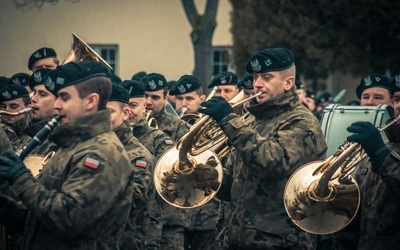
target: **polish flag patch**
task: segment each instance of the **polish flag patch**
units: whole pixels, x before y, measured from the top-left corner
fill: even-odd
[[[100,163],[99,161],[90,157],[86,157],[85,161],[84,162],[84,166],[85,166],[92,169],[97,169]]]
[[[147,166],[147,162],[143,160],[137,160],[135,165],[137,166],[135,167],[146,168]]]
[[[169,145],[173,145],[174,144],[172,140],[170,139],[166,139],[165,142],[165,144]]]

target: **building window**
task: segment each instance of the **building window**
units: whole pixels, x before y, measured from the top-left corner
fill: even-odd
[[[214,46],[213,49],[213,56],[212,60],[213,71],[213,75],[215,75],[221,72],[228,71],[232,71],[231,67],[232,63],[230,59],[230,47],[226,46]]]
[[[118,52],[118,46],[116,45],[88,45],[95,50],[97,54],[101,56],[114,70],[114,74],[118,75],[118,56],[117,58]]]

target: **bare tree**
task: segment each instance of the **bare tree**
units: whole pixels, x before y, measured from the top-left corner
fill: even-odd
[[[193,73],[196,77],[198,77],[203,86],[204,93],[208,93],[207,84],[209,83],[213,73],[212,68],[212,40],[214,31],[217,24],[216,21],[216,15],[218,7],[219,0],[207,0],[206,7],[204,15],[199,15],[193,0],[181,0],[186,15],[188,20],[192,27],[191,37],[194,49],[194,53],[195,67]]]

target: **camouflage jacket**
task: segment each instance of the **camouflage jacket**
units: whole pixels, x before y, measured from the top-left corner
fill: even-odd
[[[5,131],[1,128],[0,129],[0,155],[4,155],[5,151],[9,149],[12,150],[13,150],[12,144],[11,143]]]
[[[143,145],[158,159],[171,147],[175,144],[170,137],[160,130],[149,126],[146,120],[142,119],[132,126],[132,130],[133,134],[140,142]]]
[[[189,131],[190,125],[187,124],[182,120],[178,117],[166,112],[165,107],[163,107],[161,111],[157,114],[154,114],[154,118],[156,119],[158,126],[158,128],[169,136],[173,141],[178,142],[182,137],[185,134]]]
[[[156,156],[157,160],[169,149],[174,145],[174,143],[171,138],[166,135],[165,133],[158,129],[150,127],[144,119],[141,119],[138,123],[133,126],[133,133],[138,139],[152,154]],[[164,225],[170,225],[181,226],[188,227],[188,212],[184,209],[177,208],[170,205],[163,200],[157,193],[156,196],[156,200],[161,203],[162,209],[162,219]]]
[[[31,120],[31,115],[26,115],[25,117],[14,124],[5,125],[6,131],[13,146],[14,150],[18,149],[21,142],[24,141],[27,136],[22,132],[28,125]]]
[[[125,120],[121,126],[117,127],[114,131],[123,144],[127,152],[133,166],[135,179],[133,200],[128,222],[125,228],[125,232],[120,247],[122,249],[148,249],[146,248],[156,249],[160,249],[160,242],[162,225],[161,216],[161,208],[159,203],[155,202],[155,193],[156,193],[152,178],[156,159],[133,135],[130,128],[129,120]],[[148,243],[151,247],[147,247]]]
[[[55,128],[49,139],[61,147],[44,168],[41,174],[37,180],[29,173],[25,173],[18,177],[11,187],[28,209],[28,213],[25,225],[23,249],[118,249],[119,241],[127,221],[133,195],[134,173],[128,156],[122,144],[111,129],[110,110],[104,110],[85,116]]]
[[[399,215],[400,205],[400,195],[398,191],[400,187],[400,136],[395,136],[396,140],[391,140],[386,146],[392,151],[389,156],[381,165],[376,168],[372,169],[369,161],[364,161],[365,164],[359,166],[356,172],[356,179],[359,185],[362,198],[359,211],[360,220],[359,227],[360,229],[357,249],[397,249],[400,244],[400,219]],[[400,133],[400,125],[391,125],[398,130],[394,132]]]
[[[256,120],[249,126],[239,117],[232,113],[223,119],[220,123],[222,129],[228,136],[230,143],[234,148],[228,159],[228,164],[233,164],[233,173],[226,175],[218,196],[231,201],[231,216],[228,228],[228,240],[239,247],[248,248],[271,248],[275,247],[290,248],[302,247],[306,249],[312,247],[313,242],[308,239],[309,235],[299,231],[290,220],[284,208],[283,195],[286,182],[293,172],[306,163],[325,157],[327,146],[319,123],[313,114],[299,102],[296,92],[293,87],[290,91],[286,92],[267,102],[249,107],[248,111],[254,115]],[[277,244],[273,241],[269,242],[259,237],[257,233],[278,239]],[[247,231],[257,232],[255,235]]]

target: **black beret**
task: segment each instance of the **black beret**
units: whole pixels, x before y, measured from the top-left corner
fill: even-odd
[[[227,85],[237,85],[238,81],[238,78],[236,74],[232,72],[226,71],[218,74],[213,77],[210,84],[209,83],[208,88],[212,88],[216,86]]]
[[[176,82],[175,80],[171,80],[167,82],[167,89],[168,87],[169,91]]]
[[[296,88],[297,89],[304,89],[304,86],[301,81],[296,80],[295,82]]]
[[[146,91],[156,91],[167,88],[167,81],[165,77],[161,74],[157,73],[150,73],[140,79],[141,82],[145,84],[146,88]]]
[[[400,91],[400,72],[396,74],[396,76],[390,79],[390,88],[391,94],[395,94],[393,93]]]
[[[29,97],[29,93],[27,89],[24,86],[12,83],[5,85],[0,91],[1,91],[0,100],[1,102],[14,100],[15,99],[25,97]]]
[[[170,91],[170,95],[178,95],[193,92],[202,88],[202,86],[199,80],[196,76],[192,75],[182,75],[176,82],[172,87]]]
[[[146,75],[147,73],[143,71],[142,71],[135,73],[131,78],[131,80],[135,80],[140,81],[140,79]]]
[[[109,68],[102,63],[94,61],[83,61],[79,62],[71,62],[64,65],[58,66],[56,69],[49,71],[45,77],[45,81],[44,81],[46,89],[56,95],[59,90],[65,87],[73,85],[81,82],[93,77],[102,76],[108,77],[110,73]]]
[[[29,70],[32,70],[32,67],[35,62],[42,59],[47,58],[57,58],[57,55],[54,49],[50,48],[44,47],[35,51],[30,57],[28,62],[28,66]]]
[[[306,92],[306,97],[308,97],[314,99],[315,97],[314,93],[312,91],[308,90],[304,91]]]
[[[120,84],[122,81],[122,79],[118,76],[114,74],[113,74],[109,76],[110,79],[113,84]]]
[[[246,71],[250,73],[262,73],[276,71],[281,71],[289,68],[294,65],[294,54],[289,50],[285,48],[269,48],[258,52],[250,58],[246,64]]]
[[[110,97],[108,101],[115,101],[124,103],[128,104],[129,102],[130,97],[128,92],[125,88],[120,85],[114,84],[112,84],[112,91]]]
[[[333,100],[333,97],[331,93],[328,92],[324,92],[322,93],[318,96],[316,101],[316,105],[322,104],[330,101]]]
[[[44,78],[51,69],[45,68],[40,68],[33,72],[29,79],[29,87],[33,90],[35,86],[39,85],[44,84]]]
[[[145,96],[145,84],[139,81],[135,80],[126,80],[122,82],[121,85],[123,87],[127,90],[130,97],[130,98],[143,97]]]
[[[238,83],[238,87],[242,87],[246,89],[253,89],[253,75],[247,72],[246,72],[239,81]]]
[[[10,80],[12,83],[24,86],[27,86],[29,82],[30,75],[26,73],[16,73],[18,74],[14,74],[10,79]]]
[[[9,79],[9,78],[2,76],[0,76],[0,89],[8,83]]]
[[[349,101],[346,105],[351,106],[360,106],[360,101],[358,100],[353,100]]]
[[[361,80],[360,84],[358,85],[356,89],[356,93],[358,98],[361,99],[361,96],[364,90],[369,89],[367,88],[378,87],[388,89],[390,92],[390,86],[388,77],[378,74],[374,73],[376,74],[369,74],[364,76]]]

